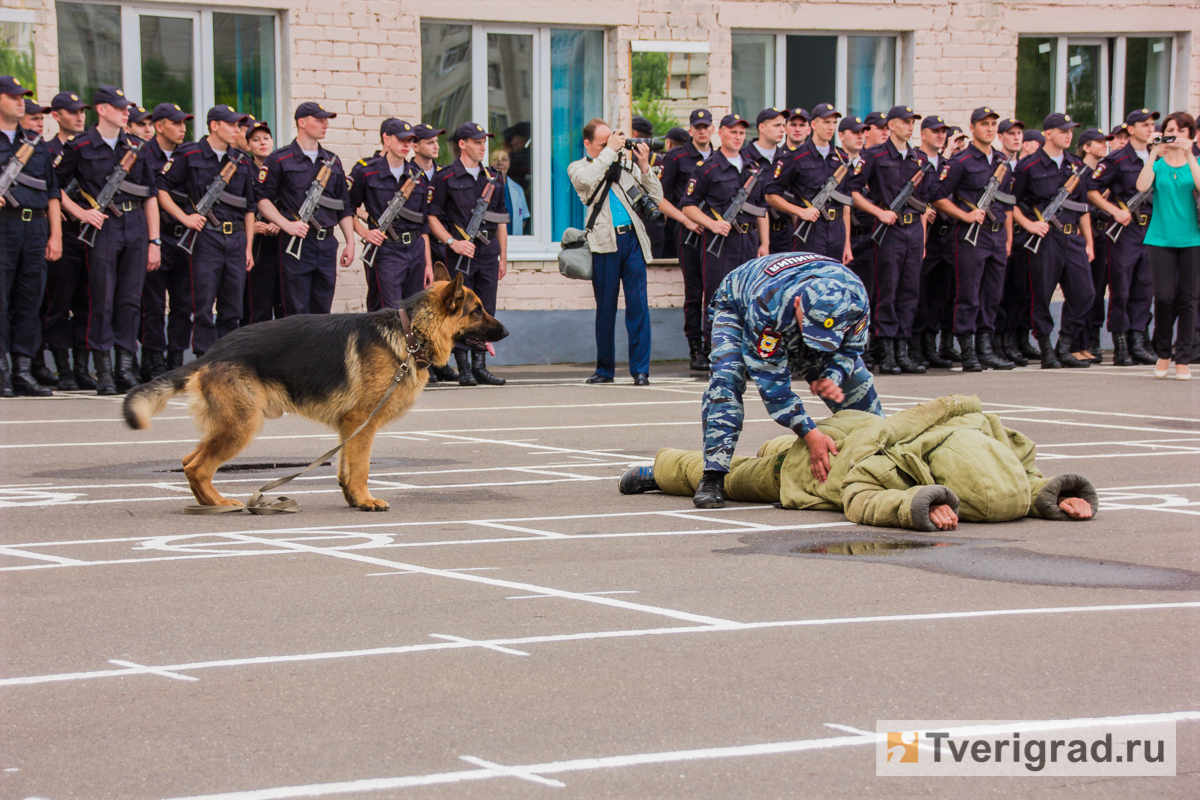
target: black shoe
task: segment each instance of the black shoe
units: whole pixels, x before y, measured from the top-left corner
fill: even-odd
[[[909,358],[914,362],[925,368],[929,367],[930,363],[925,357],[922,351],[922,340],[920,335],[914,335],[907,340],[906,347],[906,351]]]
[[[909,353],[909,340],[901,339],[895,339],[894,342],[896,363],[904,374],[924,374],[926,371],[926,367],[922,365],[911,357]]]
[[[116,350],[116,364],[114,373],[115,385],[119,393],[126,393],[140,382],[134,366],[134,354],[118,346]]]
[[[926,332],[921,335],[921,347],[923,354],[924,360],[929,367],[941,369],[951,369],[954,363],[949,359],[943,358],[939,355],[937,342],[937,332]]]
[[[472,369],[470,352],[462,349],[456,349],[453,351],[458,370],[459,377],[458,382],[460,386],[476,386],[477,382]]]
[[[609,376],[605,376],[598,373],[595,373],[584,381],[587,384],[593,384],[610,383],[614,382],[614,378]]]
[[[1042,369],[1059,369],[1063,366],[1058,359],[1052,346],[1048,335],[1039,335],[1036,337],[1039,347],[1039,353]]]
[[[648,375],[645,373],[637,373],[633,375],[633,383],[637,386],[645,386],[649,385]]]
[[[723,489],[723,484],[726,473],[711,471],[705,471],[693,498],[694,505],[698,508],[723,508],[725,505]]]
[[[168,371],[182,368],[184,364],[184,351],[169,351],[167,357],[167,367]]]
[[[1157,357],[1148,348],[1146,334],[1142,331],[1129,331],[1129,351],[1134,363],[1141,365],[1147,365],[1156,363]]]
[[[16,396],[12,383],[8,359],[8,355],[0,355],[0,397],[7,398],[12,398]]]
[[[977,355],[976,336],[973,334],[959,334],[957,339],[962,356],[961,361],[962,372],[981,372],[984,368],[980,362]]]
[[[110,351],[93,351],[92,355],[96,370],[96,392],[98,396],[109,396],[118,394],[114,379],[111,356]]]
[[[650,491],[658,491],[659,487],[655,480],[652,467],[635,467],[628,470],[620,477],[619,488],[620,493],[629,495],[644,493]]]
[[[688,340],[689,348],[689,369],[695,371],[707,371],[711,368],[703,343],[702,339],[696,338]]]
[[[10,380],[15,395],[22,396],[47,397],[52,395],[52,390],[39,384],[32,375],[32,360],[31,356],[15,355],[13,359],[13,365]]]
[[[1020,354],[1031,360],[1033,359],[1040,358],[1041,354],[1040,344],[1037,348],[1030,342],[1029,338],[1030,332],[1027,330],[1019,330],[1014,335],[1015,342]]]
[[[73,376],[80,390],[95,391],[98,386],[96,380],[88,370],[88,359],[91,352],[85,347],[76,347],[73,352]]]
[[[1015,334],[1010,331],[1005,333],[1000,336],[1000,345],[999,352],[1016,365],[1023,367],[1028,365],[1029,361],[1020,351],[1019,347],[1017,346]]]
[[[431,376],[436,374],[438,381],[447,382],[457,382],[460,376],[458,372],[448,364],[441,366],[431,366],[430,370]]]
[[[877,363],[878,371],[883,374],[899,374],[903,371],[897,362],[896,355],[896,343],[893,339],[881,337],[879,341],[882,353]]]
[[[1055,354],[1062,366],[1070,368],[1085,368],[1090,367],[1090,361],[1077,358],[1072,353],[1072,340],[1068,337],[1064,336],[1060,334],[1059,340],[1055,349]]]
[[[154,379],[167,372],[167,365],[164,353],[157,351],[151,351],[143,350],[142,366],[141,373],[142,383],[146,383]]]
[[[997,370],[1009,370],[1015,368],[1015,363],[1005,358],[995,351],[991,333],[984,332],[975,334],[977,362],[985,367]]]
[[[59,377],[58,382],[58,389],[64,391],[74,391],[80,388],[72,373],[70,355],[69,351],[64,350],[53,350],[52,354]]]
[[[1113,365],[1118,366],[1133,366],[1134,363],[1129,350],[1126,333],[1112,333],[1114,343],[1113,360]]]
[[[1101,345],[1101,333],[1100,328],[1093,328],[1091,332],[1088,348],[1091,363],[1098,364],[1103,362],[1103,353]]]
[[[962,354],[959,348],[956,347],[955,338],[951,332],[944,330],[941,334],[941,345],[939,349],[939,355],[942,359],[957,363],[962,362]]]
[[[45,360],[45,353],[44,349],[40,349],[31,360],[31,374],[33,378],[39,385],[53,387],[58,385],[59,379],[55,373],[48,369]]]
[[[427,381],[427,385],[437,384],[439,380],[435,373],[435,372],[431,365],[428,369]]]
[[[506,379],[500,378],[494,375],[487,369],[486,362],[487,353],[476,352],[472,352],[472,371],[477,382],[482,385],[502,386],[506,384]]]

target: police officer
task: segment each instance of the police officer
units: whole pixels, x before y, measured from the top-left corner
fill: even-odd
[[[889,374],[925,372],[925,368],[908,356],[907,347],[917,309],[921,262],[924,246],[924,211],[915,208],[919,203],[909,205],[895,213],[888,207],[918,173],[926,169],[928,158],[922,151],[908,146],[915,120],[921,118],[908,106],[894,106],[885,117],[890,137],[885,143],[865,151],[863,171],[852,178],[850,185],[856,207],[876,217],[875,227],[888,226],[881,244],[872,240],[876,274],[877,294],[873,308],[873,334],[880,338],[882,353],[878,368]]]
[[[673,127],[665,134],[664,151],[660,154],[654,154],[657,167],[656,176],[661,182],[666,161],[672,150],[684,146],[691,140],[687,131],[681,127]],[[677,220],[664,214],[664,237],[662,258],[679,260],[678,244],[679,240],[679,224]]]
[[[847,155],[847,163],[851,166],[859,160],[864,141],[864,132],[867,127],[862,117],[854,116],[846,116],[838,123],[838,136],[840,145]]]
[[[258,209],[268,221],[280,226],[281,297],[284,315],[330,312],[335,288],[337,267],[349,267],[354,260],[353,211],[349,206],[346,176],[339,159],[319,145],[327,132],[329,120],[338,116],[314,102],[303,102],[295,110],[297,136],[289,145],[271,154],[259,170]],[[326,164],[330,170],[314,212],[308,223],[299,220],[299,213],[312,186]],[[333,234],[335,225],[341,229],[345,242],[341,257],[337,259],[337,240]]]
[[[789,111],[786,129],[785,148],[790,151],[796,150],[805,143],[811,132],[811,117],[808,111],[803,108],[798,107]]]
[[[357,162],[351,172],[350,204],[357,211],[363,209],[367,220],[355,216],[355,231],[376,250],[372,265],[365,265],[368,289],[367,311],[376,311],[386,308],[399,308],[401,300],[417,293],[432,281],[432,266],[426,217],[429,185],[420,169],[407,159],[417,137],[410,123],[390,117],[381,126],[381,154]],[[378,221],[404,184],[409,194],[400,215],[391,225],[391,235],[380,229]]]
[[[1008,162],[1010,171],[1015,169],[1017,163],[1022,156],[1021,152],[1025,125],[1021,120],[1011,117],[1000,120],[998,124],[998,140],[1000,144],[999,148],[1005,158]]]
[[[711,343],[711,299],[721,281],[738,266],[756,257],[768,255],[768,225],[763,199],[764,182],[771,176],[758,173],[753,165],[747,164],[741,154],[748,122],[735,113],[722,118],[719,131],[721,145],[717,153],[695,172],[687,185],[681,202],[684,212],[691,220],[705,226],[700,245],[703,279],[704,339]],[[749,181],[752,175],[756,178],[745,203],[733,220],[725,218],[735,197]],[[719,245],[719,255],[708,249],[716,250]]]
[[[650,242],[653,259],[660,259],[665,257],[667,231],[665,225],[655,224],[647,224],[644,229]],[[654,135],[652,123],[643,116],[633,116],[630,125],[633,137],[650,138]],[[661,180],[662,173],[664,166],[664,154],[652,151],[649,156],[651,173]],[[663,221],[669,219],[664,216]]]
[[[227,105],[215,105],[207,114],[207,135],[196,142],[180,148],[158,177],[159,201],[171,216],[190,231],[194,231],[194,246],[188,266],[192,287],[193,316],[192,351],[198,358],[220,338],[240,326],[246,274],[253,266],[253,236],[255,216],[255,181],[248,154],[233,147],[240,133],[239,125],[246,117]],[[229,179],[207,216],[198,213],[198,205],[223,173]],[[186,198],[182,206],[175,201],[176,192]],[[211,313],[216,300],[216,323]]]
[[[182,367],[185,352],[192,337],[192,284],[189,254],[178,246],[187,229],[168,213],[160,202],[160,229],[163,235],[162,260],[159,269],[148,273],[142,292],[140,341],[142,346],[141,377],[145,383],[168,370]],[[194,118],[174,103],[159,103],[153,110],[150,117],[154,132],[143,152],[156,177],[180,150],[187,137],[187,123]],[[181,194],[175,199],[178,204],[186,198]]]
[[[743,146],[741,153],[746,163],[754,164],[760,171],[764,185],[771,180],[781,162],[789,153],[782,145],[785,135],[787,111],[769,108],[760,111],[757,117],[758,137]],[[768,248],[771,253],[792,251],[792,231],[794,227],[790,218],[772,207],[768,207],[769,237]]]
[[[954,270],[949,278],[953,287],[953,332],[958,338],[964,372],[977,372],[986,368],[1011,370],[1016,364],[997,352],[995,340],[996,317],[1003,288],[1006,264],[1012,243],[1011,205],[1004,202],[1014,200],[1010,192],[1013,178],[1002,155],[993,148],[1000,115],[987,106],[972,111],[970,129],[972,140],[965,150],[952,158],[941,168],[933,193],[934,204],[940,212],[955,220],[951,236],[949,258]],[[978,207],[983,195],[1002,164],[1005,169],[993,202],[986,211]],[[974,232],[974,244],[967,238]]]
[[[87,369],[89,353],[86,343],[85,331],[87,314],[87,287],[84,262],[84,244],[78,240],[80,222],[71,215],[62,214],[62,255],[58,260],[48,262],[47,284],[41,309],[43,342],[52,353],[58,375],[57,388],[67,391],[96,389],[96,383]],[[51,100],[51,115],[58,125],[58,133],[45,144],[52,164],[56,162],[66,143],[85,129],[85,111],[92,109],[73,92],[60,92]],[[73,368],[70,360],[73,348],[75,361]],[[65,187],[60,186],[60,192],[65,194]]]
[[[428,191],[428,223],[431,236],[446,247],[449,268],[465,272],[464,284],[476,292],[489,315],[495,313],[498,284],[507,272],[507,236],[505,226],[509,219],[504,203],[503,176],[493,173],[484,165],[487,155],[487,140],[493,136],[477,123],[465,122],[455,131],[452,140],[458,148],[458,156],[450,166],[435,174]],[[504,385],[506,381],[493,375],[486,367],[486,353],[472,352],[458,345],[454,351],[461,385]],[[467,237],[467,229],[477,203],[483,195],[489,182],[494,182],[494,186],[479,232],[473,237]]]
[[[95,239],[85,254],[88,284],[87,343],[96,366],[97,395],[114,395],[141,382],[133,369],[139,326],[142,291],[146,273],[160,268],[159,208],[154,191],[154,176],[148,161],[142,157],[142,143],[123,132],[132,104],[117,87],[104,86],[97,89],[91,101],[99,122],[69,142],[58,158],[57,180],[64,187],[77,179],[82,206],[66,195],[61,199],[66,210],[87,224],[82,229]],[[95,201],[128,153],[136,149],[138,154],[110,205],[102,210]],[[115,376],[110,350],[116,345]]]
[[[1108,303],[1108,328],[1114,340],[1114,364],[1154,364],[1157,356],[1148,349],[1145,333],[1150,321],[1153,295],[1148,246],[1143,241],[1153,210],[1153,200],[1149,198],[1133,214],[1126,205],[1137,194],[1136,181],[1148,156],[1149,139],[1154,135],[1154,121],[1160,118],[1159,112],[1141,108],[1128,114],[1124,124],[1129,135],[1128,143],[1108,154],[1091,173],[1088,199],[1101,211],[1109,215],[1122,229],[1116,241],[1107,244]],[[1107,199],[1102,194],[1107,190],[1111,193]]]
[[[254,265],[247,275],[241,326],[283,316],[280,304],[280,228],[275,224],[264,220],[260,211],[256,216],[252,243]],[[267,122],[259,120],[251,120],[243,128],[243,136],[253,161],[253,172],[259,174],[268,157],[274,150],[273,135]]]
[[[1084,164],[1068,151],[1076,124],[1066,114],[1052,113],[1045,118],[1043,126],[1044,145],[1035,153],[1025,157],[1018,165],[1014,181],[1014,220],[1029,236],[1043,237],[1036,254],[1027,249],[1020,255],[1025,258],[1033,295],[1030,316],[1039,347],[1042,368],[1089,367],[1091,362],[1072,355],[1073,342],[1085,343],[1087,322],[1094,295],[1089,263],[1093,254],[1092,238],[1086,198],[1087,182],[1083,177]],[[1081,179],[1056,217],[1059,227],[1042,218],[1042,212],[1074,173]],[[1051,346],[1050,337],[1053,327],[1050,306],[1055,289],[1060,283],[1063,291],[1060,334],[1056,348]]]
[[[38,315],[46,282],[47,260],[57,260],[61,255],[61,230],[58,186],[45,145],[36,132],[22,127],[26,98],[33,94],[12,76],[0,76],[0,168],[6,167],[24,145],[30,144],[32,152],[6,195],[0,198],[0,273],[0,395],[50,396],[53,391],[37,381],[31,371],[33,356],[41,352],[41,325]],[[9,363],[10,352],[13,358],[11,373]]]
[[[44,137],[44,115],[51,111],[50,107],[43,106],[35,100],[25,96],[24,101],[24,114],[19,124],[21,128]],[[42,338],[38,351],[34,355],[32,360],[31,373],[37,382],[44,386],[55,386],[59,382],[56,374],[47,368],[44,354],[45,342]]]
[[[1102,353],[1100,345],[1100,332],[1105,320],[1105,287],[1107,283],[1108,239],[1105,234],[1112,219],[1107,213],[1093,205],[1090,212],[1093,240],[1093,257],[1091,261],[1092,282],[1095,294],[1088,325],[1089,341],[1086,351],[1091,363],[1102,363]],[[1102,130],[1091,128],[1080,134],[1077,154],[1085,164],[1090,185],[1090,176],[1108,153],[1107,138]]]
[[[1028,271],[1029,262],[1028,253],[1022,247],[1027,235],[1016,222],[1014,214],[1014,244],[1008,260],[1003,294],[997,323],[1006,357],[1021,367],[1027,365],[1030,359],[1040,359],[1040,350],[1030,342],[1032,295]],[[1010,159],[1015,184],[1016,166],[1023,158],[1038,151],[1045,142],[1045,138],[1040,131],[1023,129],[1025,124],[1016,119],[1016,124],[1022,127],[1015,159]]]
[[[883,415],[872,377],[861,361],[869,324],[868,302],[863,284],[838,262],[813,254],[790,253],[754,259],[734,270],[716,290],[712,305],[713,327],[712,376],[701,407],[704,430],[704,473],[693,499],[699,508],[718,508],[724,505],[724,477],[728,472],[744,418],[743,397],[748,377],[754,381],[771,417],[804,439],[810,450],[812,474],[822,483],[828,477],[831,456],[838,455],[833,440],[818,430],[791,386],[794,369],[833,412],[851,409]]]
[[[819,254],[846,265],[853,259],[850,240],[849,209],[832,198],[821,211],[814,207],[812,202],[836,171],[848,163],[849,155],[834,143],[835,134],[841,114],[830,103],[820,103],[812,110],[811,135],[805,143],[779,160],[765,190],[767,204],[777,211],[788,228],[788,242],[781,247],[772,239],[772,252],[802,251]],[[805,241],[793,237],[792,217],[811,224]],[[849,169],[836,186],[842,193],[849,177]]]
[[[136,136],[144,141],[148,141],[154,136],[154,128],[151,120],[152,112],[141,106],[135,106],[130,107],[129,119],[126,125],[126,133],[132,136]]]
[[[953,361],[938,354],[937,337],[939,332],[950,332],[954,292],[953,267],[947,256],[951,243],[952,220],[932,207],[926,214],[926,244],[920,275],[918,311],[913,325],[913,334],[908,344],[908,351],[911,358],[922,366],[948,369],[953,366]],[[920,127],[920,148],[936,171],[931,176],[941,170],[948,157],[943,153],[950,128],[939,114],[923,117]],[[918,198],[926,203],[933,200],[936,180],[923,181],[917,192]]]
[[[851,205],[851,241],[853,260],[850,265],[851,270],[861,281],[867,289],[872,309],[875,304],[877,289],[873,248],[873,244],[869,237],[874,219],[869,213]],[[858,153],[852,156],[850,162],[851,179],[860,174],[865,165],[863,159],[866,150],[882,144],[889,136],[883,116],[880,112],[872,111],[862,118],[862,132]],[[878,337],[871,337],[863,358],[869,369],[873,369],[881,354],[881,342]]]
[[[683,213],[681,207],[686,188],[695,170],[706,163],[715,151],[711,146],[712,116],[708,109],[697,109],[691,112],[689,119],[690,142],[672,150],[664,159],[664,167],[660,180],[664,196],[658,207],[666,217],[676,222],[676,244],[684,285],[684,330],[689,346],[689,369],[699,371],[707,371],[709,366],[704,339],[704,318],[705,314],[703,274],[699,244],[703,230],[702,226]]]
[[[889,138],[889,130],[883,113],[876,111],[871,111],[862,119],[865,124],[863,149],[866,150],[883,144]]]

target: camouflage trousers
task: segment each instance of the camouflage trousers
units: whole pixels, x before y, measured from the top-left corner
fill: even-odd
[[[702,403],[702,422],[704,426],[704,470],[729,472],[733,455],[741,430],[744,418],[743,396],[746,388],[746,373],[745,356],[756,342],[746,340],[742,321],[736,311],[716,305],[713,309],[711,364],[712,375]],[[844,396],[841,404],[821,398],[832,413],[848,409],[863,411],[883,416],[880,401],[873,384],[872,376],[859,357],[850,376],[841,386]],[[820,378],[827,365],[810,350],[803,355],[789,360],[795,374],[810,383]]]

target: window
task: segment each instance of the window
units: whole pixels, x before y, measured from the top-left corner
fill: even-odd
[[[36,92],[35,52],[33,30],[35,17],[32,11],[21,9],[6,9],[0,9],[0,74],[13,76],[20,81],[23,86]]]
[[[490,160],[507,153],[508,202],[511,210],[523,200],[529,212],[528,219],[512,214],[510,253],[519,256],[521,251],[542,257],[568,226],[582,226],[582,207],[566,175],[566,165],[582,156],[581,131],[588,119],[604,115],[604,35],[602,31],[430,22],[421,22],[422,59],[422,121],[449,132],[440,138],[439,164],[449,164],[455,156],[448,136],[465,121],[479,121],[495,138],[489,141]]]
[[[810,34],[771,34],[740,32],[732,35],[732,75],[733,105],[735,112],[751,118],[765,107],[803,107],[809,109],[820,103],[831,102],[844,114],[864,116],[871,110],[885,111],[900,101],[897,36],[893,35]]]
[[[104,84],[122,87],[128,97],[149,109],[161,102],[174,102],[197,117],[201,131],[206,110],[220,102],[267,121],[276,131],[279,122],[277,100],[280,95],[277,39],[277,18],[273,15],[167,7],[144,8],[127,5],[57,2],[60,88],[73,91],[89,102],[96,88]],[[189,125],[189,136],[196,136],[196,129]]]
[[[1166,114],[1171,110],[1174,38],[1164,36],[1121,36],[1097,39],[1042,35],[1021,37],[1018,44],[1017,115],[1031,127],[1040,127],[1045,116],[1056,111],[1067,113],[1084,128],[1098,127],[1106,131],[1122,122],[1129,111],[1144,107]]]

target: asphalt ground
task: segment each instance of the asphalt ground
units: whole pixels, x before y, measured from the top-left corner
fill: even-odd
[[[660,447],[699,448],[701,382],[676,363],[654,365],[651,386],[581,384],[588,367],[504,367],[505,388],[433,387],[374,444],[372,491],[393,504],[388,514],[347,509],[328,466],[279,490],[301,502],[300,514],[184,516],[190,497],[178,462],[197,438],[183,401],[172,403],[149,431],[131,432],[119,419],[120,400],[80,395],[0,401],[0,594],[3,598],[0,685],[0,794],[3,798],[392,797],[766,798],[771,797],[1200,797],[1200,546],[1200,382],[1154,381],[1151,367],[883,377],[876,382],[888,413],[946,393],[970,393],[1038,443],[1042,471],[1083,473],[1101,490],[1101,512],[1092,522],[1015,521],[934,536],[854,526],[838,514],[739,504],[701,513],[685,497],[619,495],[616,478],[630,465],[647,464]],[[1173,723],[1178,737],[1176,777],[876,777],[874,735],[878,720],[1059,720],[1068,728],[1102,717],[1117,726],[1141,715]],[[216,487],[239,498],[333,445],[332,433],[302,419],[273,420]],[[872,557],[799,554],[845,540],[951,544]],[[781,433],[751,390],[741,453]]]

